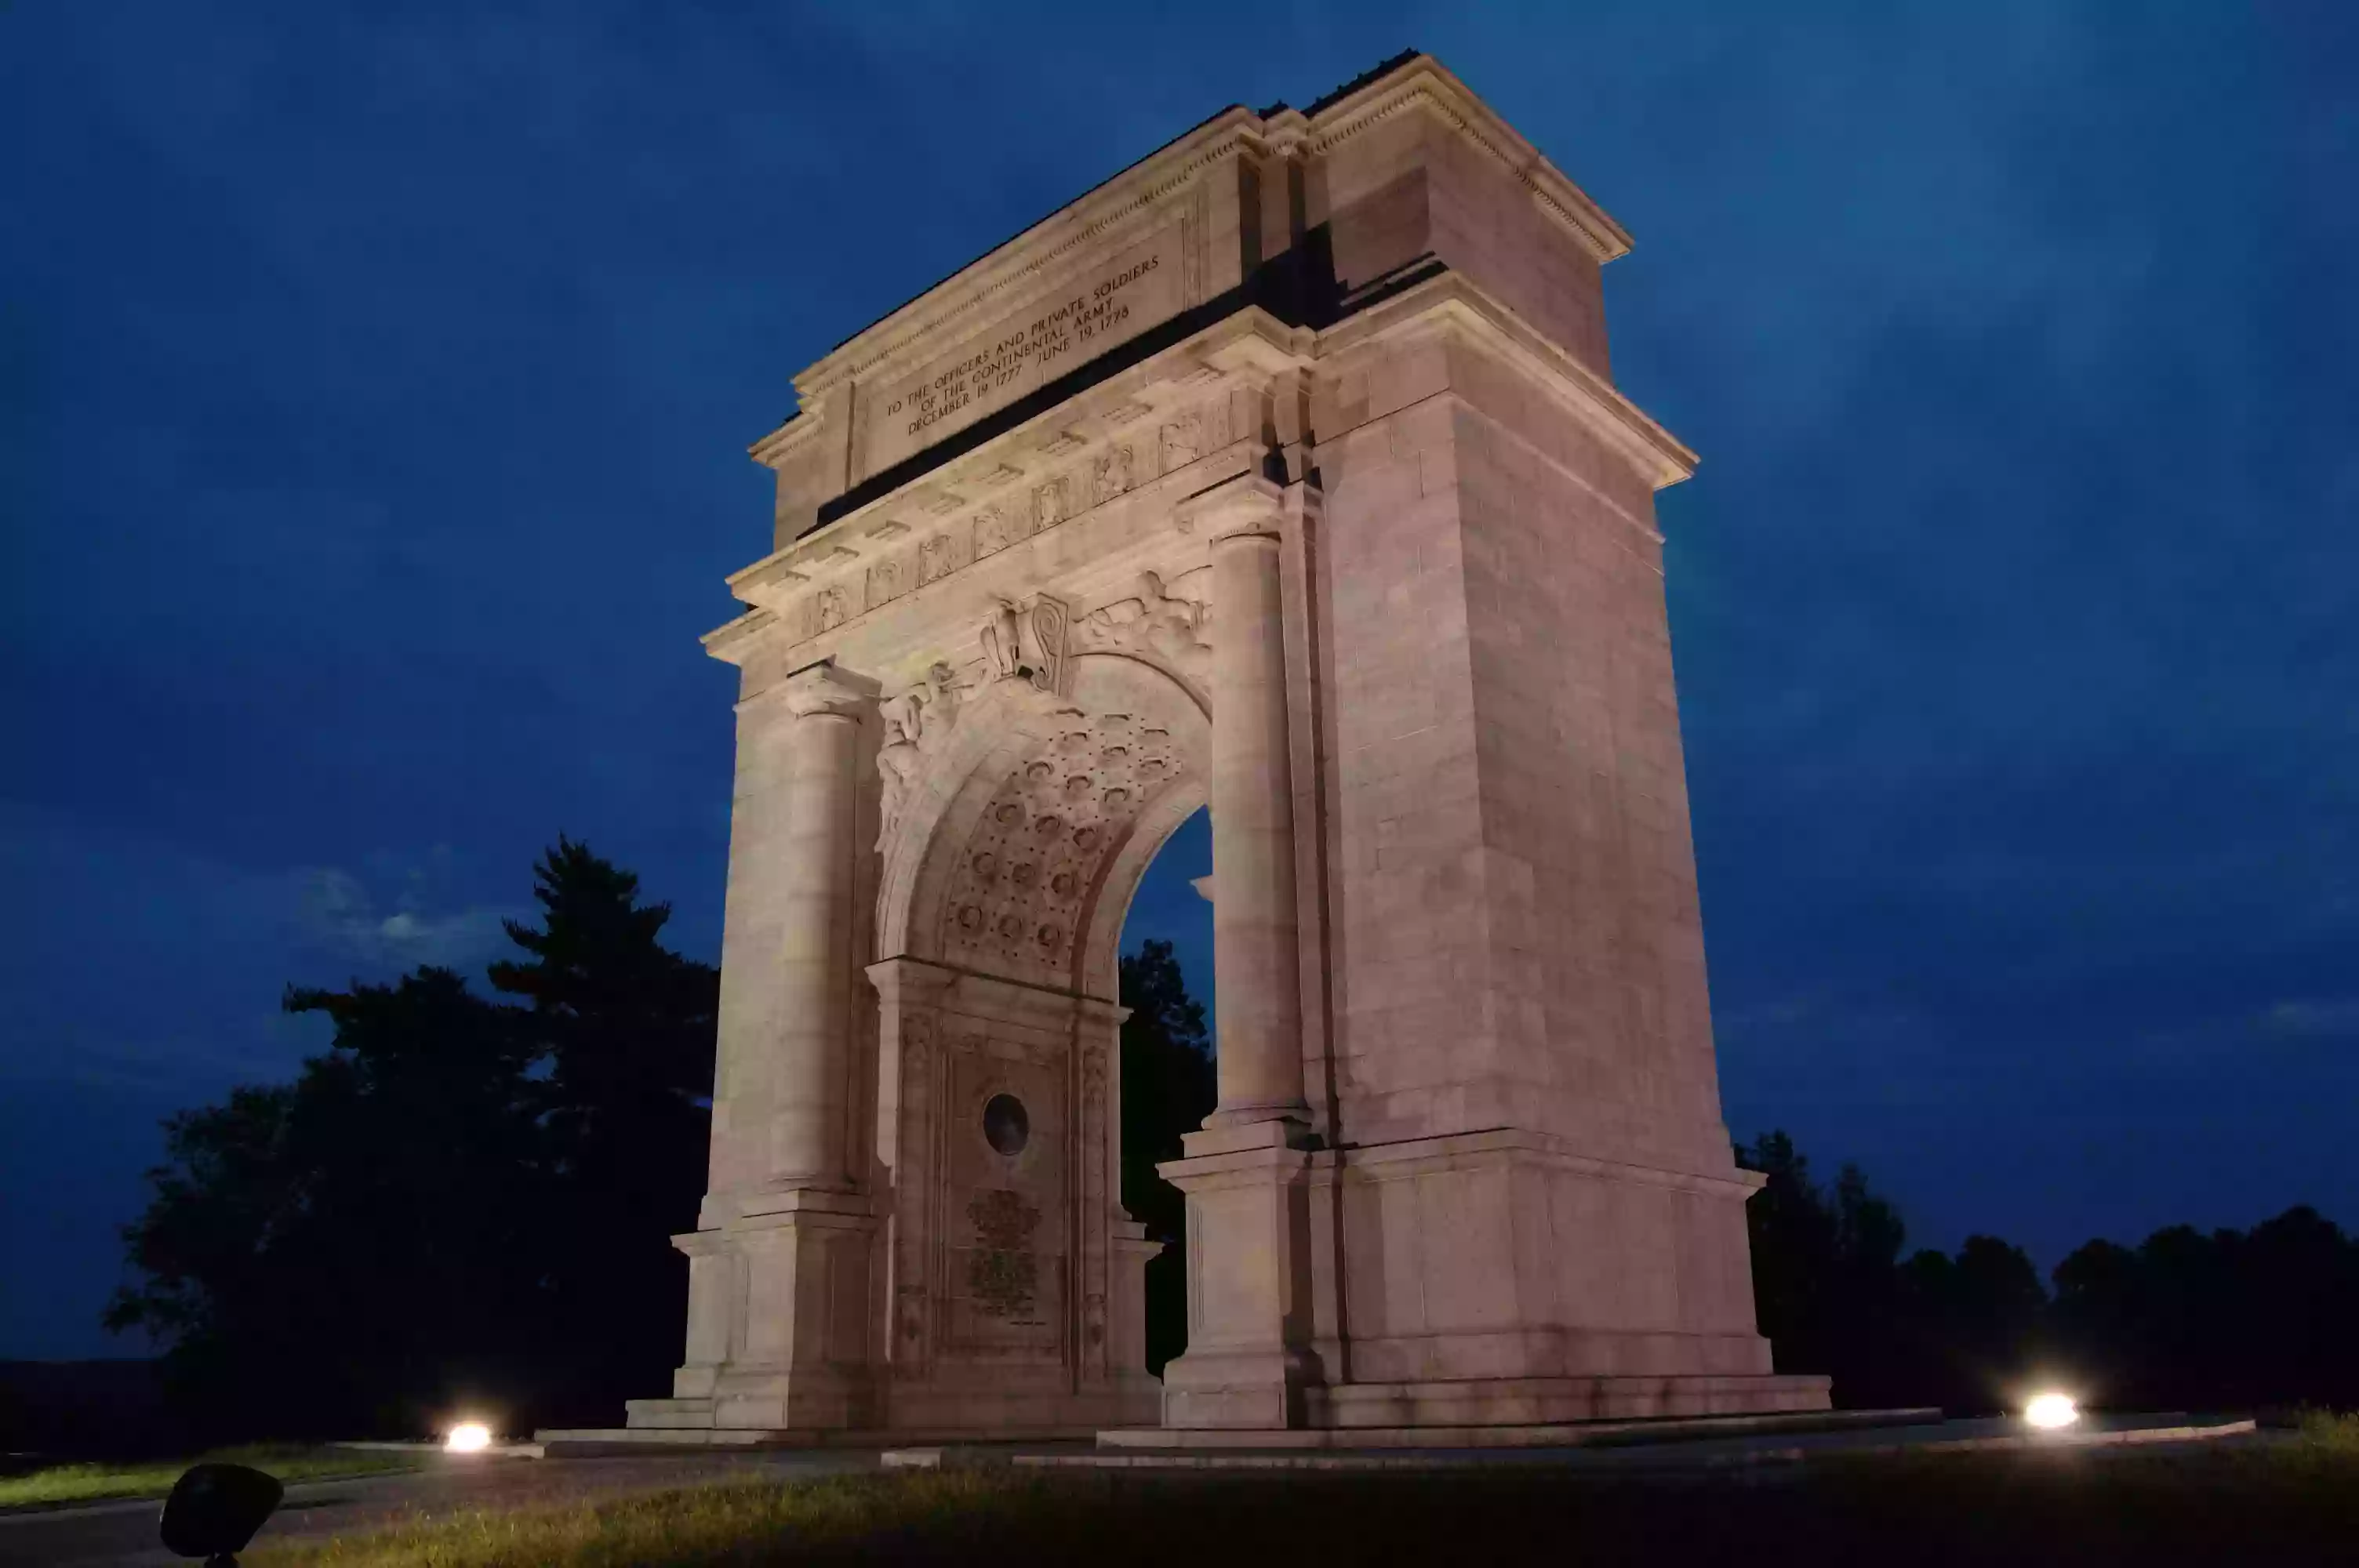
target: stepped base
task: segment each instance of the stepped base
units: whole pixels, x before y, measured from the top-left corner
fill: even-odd
[[[1819,1375],[1695,1375],[1496,1379],[1349,1384],[1305,1390],[1306,1427],[1350,1429],[1525,1426],[1620,1419],[1757,1415],[1829,1411],[1831,1379]]]
[[[549,1458],[717,1452],[749,1452],[785,1449],[889,1449],[914,1445],[1086,1442],[1097,1435],[1089,1426],[1048,1426],[979,1433],[973,1429],[867,1430],[662,1428],[543,1429],[533,1435]]]
[[[1938,1423],[1943,1415],[1935,1408],[1854,1411],[1808,1411],[1762,1414],[1583,1422],[1497,1426],[1446,1426],[1294,1429],[1207,1429],[1123,1428],[1099,1432],[1096,1441],[1099,1450],[1145,1453],[1414,1450],[1482,1450],[1614,1446],[1775,1433],[1805,1433]]]

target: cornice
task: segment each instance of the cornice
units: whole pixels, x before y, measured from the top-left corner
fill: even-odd
[[[1256,472],[1245,472],[1179,503],[1173,510],[1173,520],[1184,533],[1201,529],[1214,541],[1234,535],[1275,535],[1285,507],[1285,492],[1278,484]]]
[[[817,435],[826,424],[823,406],[814,402],[808,404],[772,430],[749,446],[748,452],[756,462],[775,469],[795,449]]]
[[[1542,210],[1574,234],[1602,264],[1629,253],[1632,237],[1562,172],[1434,58],[1421,54],[1394,72],[1325,108],[1309,122],[1308,150],[1322,153],[1403,110],[1421,106],[1434,113],[1510,172],[1537,200]]]
[[[767,609],[755,608],[701,636],[699,641],[711,656],[724,662],[738,663],[753,641],[776,622],[777,616]]]
[[[1422,320],[1462,330],[1520,369],[1627,458],[1658,490],[1692,477],[1699,456],[1636,406],[1610,382],[1525,323],[1513,310],[1462,274],[1445,272],[1321,333],[1318,352],[1324,370],[1331,357],[1345,357],[1392,330]]]

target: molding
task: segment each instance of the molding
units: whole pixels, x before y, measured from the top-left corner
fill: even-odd
[[[757,463],[775,469],[794,450],[810,441],[826,425],[824,406],[815,400],[802,400],[800,409],[748,447],[749,454]]]
[[[1342,362],[1362,348],[1381,349],[1384,334],[1426,320],[1461,331],[1548,390],[1563,408],[1624,454],[1659,490],[1691,477],[1700,460],[1696,454],[1636,406],[1610,382],[1524,322],[1515,311],[1461,273],[1442,273],[1319,334],[1319,370],[1322,374],[1338,373]]]
[[[786,552],[778,552],[726,578],[725,582],[733,596],[746,604],[772,611],[784,603],[795,590],[809,584],[811,579],[810,568],[817,563],[800,559],[790,565]]]
[[[1215,542],[1234,536],[1277,537],[1284,507],[1284,491],[1275,482],[1255,472],[1238,474],[1180,503],[1173,512],[1174,524],[1185,534],[1202,528],[1208,539]]]
[[[1581,1155],[1562,1138],[1526,1129],[1503,1128],[1375,1144],[1350,1144],[1311,1152],[1310,1159],[1314,1181],[1386,1181],[1495,1163],[1501,1158],[1527,1162],[1598,1180],[1670,1188],[1744,1201],[1757,1187],[1732,1164],[1726,1175],[1669,1170]]]
[[[709,655],[724,662],[739,665],[752,650],[751,645],[778,620],[771,610],[754,608],[699,638]]]
[[[845,678],[832,664],[821,664],[790,674],[782,684],[789,709],[799,719],[821,716],[857,719],[864,707],[873,700],[872,694]]]
[[[1506,169],[1536,200],[1545,212],[1582,241],[1601,264],[1628,254],[1632,237],[1574,183],[1432,56],[1420,54],[1395,71],[1325,108],[1310,122],[1305,146],[1320,154],[1411,106],[1428,109]]]

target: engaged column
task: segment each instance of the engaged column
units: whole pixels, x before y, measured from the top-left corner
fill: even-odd
[[[796,718],[787,766],[777,992],[779,1035],[771,1125],[770,1177],[774,1185],[845,1186],[851,989],[853,956],[859,712],[868,697],[827,665],[789,676],[785,699]]]
[[[1262,484],[1205,518],[1212,524],[1212,773],[1211,787],[1218,1102],[1208,1129],[1281,1119],[1307,1120],[1301,1069],[1295,853],[1276,488]]]

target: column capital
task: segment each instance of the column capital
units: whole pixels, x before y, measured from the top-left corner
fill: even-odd
[[[888,1003],[927,1002],[935,1000],[960,979],[958,970],[901,955],[865,966],[865,975],[881,999]]]
[[[1101,998],[1083,995],[1077,999],[1077,1010],[1082,1018],[1106,1026],[1117,1028],[1132,1015],[1134,1010],[1122,1004]]]
[[[822,663],[791,674],[780,685],[788,707],[799,719],[818,716],[858,718],[864,705],[873,702],[873,694],[852,683],[832,664]]]
[[[1234,536],[1277,538],[1283,515],[1285,492],[1278,483],[1255,473],[1239,474],[1180,503],[1175,510],[1175,521],[1182,532],[1201,532],[1216,543]]]

